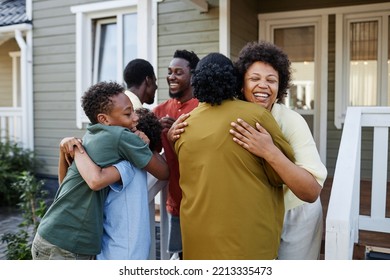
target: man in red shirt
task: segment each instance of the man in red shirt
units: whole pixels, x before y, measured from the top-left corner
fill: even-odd
[[[180,213],[180,204],[182,196],[181,189],[179,183],[179,166],[176,154],[167,138],[167,132],[177,118],[183,114],[188,113],[198,106],[198,100],[193,97],[191,82],[191,71],[195,69],[199,59],[197,55],[192,51],[182,50],[176,50],[168,67],[167,81],[169,86],[169,97],[171,98],[155,107],[154,112],[159,119],[163,127],[162,136],[162,144],[170,171],[168,186],[168,194],[166,206],[169,218],[168,252],[173,254],[177,253],[181,257],[182,248],[179,213]]]

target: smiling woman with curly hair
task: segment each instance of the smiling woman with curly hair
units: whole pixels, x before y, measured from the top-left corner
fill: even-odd
[[[201,103],[189,114],[186,130],[175,143],[180,169],[180,184],[183,194],[180,212],[184,259],[273,259],[277,257],[284,212],[282,181],[263,159],[256,157],[232,141],[229,133],[230,123],[239,117],[244,119],[253,126],[260,122],[270,133],[263,136],[272,141],[292,159],[292,149],[284,139],[275,121],[267,110],[254,104],[237,99],[238,81],[236,71],[230,59],[219,53],[212,53],[200,60],[193,75],[192,82],[194,95]]]

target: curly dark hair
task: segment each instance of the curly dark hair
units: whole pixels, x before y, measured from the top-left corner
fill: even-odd
[[[91,86],[84,94],[81,99],[82,104],[82,108],[92,124],[98,124],[97,115],[101,113],[110,113],[113,106],[112,97],[124,92],[124,87],[119,84],[115,82],[100,82]]]
[[[241,50],[235,63],[237,69],[240,77],[241,83],[245,82],[244,81],[244,76],[246,72],[251,65],[256,62],[263,62],[268,64],[274,68],[278,72],[279,78],[279,87],[277,95],[277,99],[279,103],[282,103],[291,85],[291,63],[286,53],[282,49],[275,45],[269,42],[265,41],[261,41],[259,42],[250,42],[245,45]],[[240,93],[240,99],[244,99],[243,95]]]
[[[188,65],[191,70],[194,70],[196,67],[199,61],[199,57],[192,51],[182,50],[176,50],[173,56],[173,58],[181,58],[187,60],[189,63],[189,65]]]
[[[123,76],[128,88],[132,87],[133,86],[140,86],[145,79],[147,77],[154,78],[155,76],[154,69],[152,65],[147,61],[143,59],[138,58],[130,61],[126,66],[124,70]]]
[[[218,53],[211,53],[200,60],[192,77],[191,83],[193,87],[194,96],[201,102],[205,102],[214,105],[220,105],[223,100],[232,99],[238,96],[238,78],[236,69],[235,69],[231,60],[222,54]]]
[[[161,147],[161,138],[162,126],[157,117],[153,112],[146,108],[139,108],[135,111],[139,118],[137,129],[145,133],[147,137],[148,137],[150,141],[149,146],[150,150],[155,151],[157,150],[157,148]]]

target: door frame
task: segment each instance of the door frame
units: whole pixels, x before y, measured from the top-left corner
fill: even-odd
[[[258,15],[259,29],[259,40],[274,41],[273,34],[273,30],[277,28],[285,28],[305,26],[314,26],[315,30],[315,73],[314,77],[315,81],[314,90],[316,100],[313,117],[313,137],[316,143],[322,162],[326,165],[327,133],[327,113],[328,87],[327,83],[328,79],[328,12],[325,10],[306,10],[304,11],[298,11],[260,14]]]

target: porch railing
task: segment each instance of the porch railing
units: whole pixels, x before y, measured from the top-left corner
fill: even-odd
[[[150,228],[152,236],[151,249],[150,247],[149,259],[156,260],[154,259],[168,260],[170,257],[167,251],[168,235],[168,218],[165,203],[167,196],[167,181],[162,181],[158,180],[154,177],[148,173],[148,194],[149,202],[150,224]],[[160,198],[160,227],[159,250],[160,256],[157,255],[156,232],[156,213],[155,208],[156,202],[156,198],[159,194]]]
[[[326,220],[325,245],[325,259],[338,259],[351,260],[353,257],[354,244],[359,242],[359,230],[373,231],[377,232],[390,233],[390,218],[385,218],[386,206],[386,199],[388,160],[388,138],[390,123],[390,107],[348,107],[342,135],[328,208]],[[360,215],[360,181],[361,159],[362,127],[373,127],[373,146],[371,212],[370,216],[366,215]]]
[[[23,118],[22,109],[17,107],[0,107],[0,140],[3,142],[8,140],[17,143],[24,143],[23,125]]]

